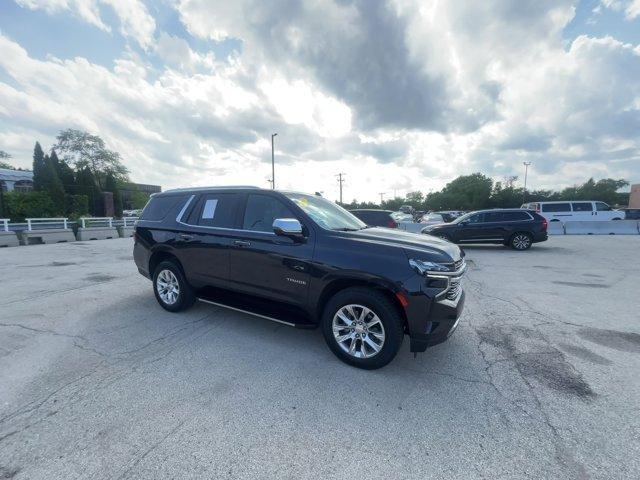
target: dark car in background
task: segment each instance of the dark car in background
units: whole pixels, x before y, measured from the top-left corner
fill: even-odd
[[[452,242],[461,244],[490,243],[503,244],[517,250],[528,250],[533,243],[546,241],[548,237],[547,230],[548,224],[545,218],[533,211],[518,209],[494,209],[468,213],[447,224],[433,225],[424,228],[421,232],[448,240]]]
[[[624,209],[620,209],[624,212],[625,216],[625,220],[640,220],[640,209],[626,208],[622,208]]]
[[[370,226],[384,227],[389,228],[398,228],[398,224],[394,216],[395,211],[378,209],[357,209],[349,211],[366,224]]]
[[[384,366],[396,356],[406,334],[410,339],[410,352],[422,352],[428,347],[445,341],[455,330],[465,302],[461,279],[466,269],[463,251],[456,245],[433,237],[368,226],[343,208],[319,196],[246,187],[220,187],[174,190],[153,195],[135,226],[133,256],[139,272],[153,281],[153,290],[157,300],[164,309],[175,312],[188,308],[197,300],[300,328],[321,328],[329,348],[343,361],[359,368],[372,369]]]

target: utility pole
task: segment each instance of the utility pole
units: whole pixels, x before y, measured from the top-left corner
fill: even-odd
[[[274,137],[278,135],[277,133],[273,133],[271,136],[272,156],[272,174],[271,185],[272,189],[275,189],[275,174],[274,145]]]
[[[379,193],[380,197],[380,204],[382,207],[383,201],[383,199],[385,192],[381,192]]]
[[[343,202],[343,186],[344,180],[343,176],[347,175],[344,173],[340,173],[335,176],[338,177],[339,187],[339,193],[340,191],[339,200],[340,198],[339,203],[342,204]]]
[[[529,162],[523,162],[523,164],[525,168],[524,187],[523,190],[523,201],[522,203],[524,204],[526,200],[527,177],[528,172],[528,168],[531,164],[530,160]]]

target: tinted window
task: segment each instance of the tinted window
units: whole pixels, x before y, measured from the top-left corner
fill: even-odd
[[[484,222],[502,222],[504,218],[504,213],[502,212],[488,212],[484,214]]]
[[[279,218],[296,218],[289,208],[276,198],[265,195],[258,195],[252,194],[248,196],[243,223],[243,229],[252,231],[273,232],[273,221]]]
[[[480,223],[483,222],[483,218],[484,214],[476,214],[469,216],[466,220],[467,222],[472,224],[476,223]]]
[[[157,221],[163,220],[172,209],[180,202],[185,200],[186,196],[176,195],[170,196],[152,197],[143,210],[141,217],[142,220]]]
[[[571,208],[569,203],[559,203],[555,204],[543,204],[542,207],[542,211],[545,212],[571,212]]]
[[[596,210],[599,211],[610,211],[611,209],[611,207],[605,203],[603,202],[596,202]]]
[[[230,193],[222,193],[220,194],[207,194],[202,196],[190,214],[187,223],[194,225],[223,228],[234,228],[238,202],[238,195]]]
[[[530,215],[525,212],[503,212],[503,220],[506,221],[518,221],[531,220],[531,219]]]
[[[591,202],[574,202],[572,203],[573,209],[573,211],[580,212],[591,212],[592,210],[592,206]]]

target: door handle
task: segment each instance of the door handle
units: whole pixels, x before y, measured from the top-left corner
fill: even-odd
[[[185,234],[179,234],[179,236],[182,240],[189,241],[193,239],[194,238],[193,235]]]
[[[242,247],[247,247],[251,245],[250,241],[236,240],[233,242],[235,246]]]

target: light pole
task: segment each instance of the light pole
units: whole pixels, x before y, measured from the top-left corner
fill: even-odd
[[[523,199],[522,203],[524,204],[525,203],[527,180],[528,168],[531,164],[531,162],[523,162],[523,164],[525,168],[524,185],[523,194]]]
[[[340,202],[338,203],[342,204],[343,202],[343,184],[344,180],[343,176],[347,175],[343,173],[339,173],[339,174],[335,176],[338,177],[339,187]]]
[[[379,193],[380,197],[380,204],[382,208],[383,200],[384,202],[383,198],[385,194],[385,192],[381,192]]]
[[[274,146],[274,137],[278,135],[277,133],[273,133],[271,136],[272,156],[272,174],[271,185],[272,189],[275,189],[275,167]]]

